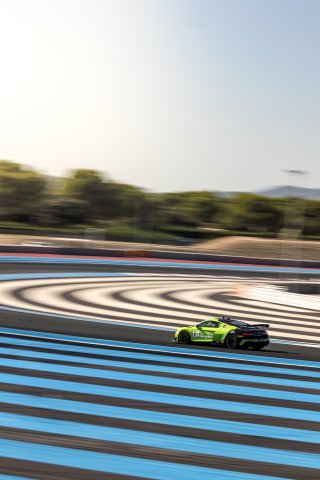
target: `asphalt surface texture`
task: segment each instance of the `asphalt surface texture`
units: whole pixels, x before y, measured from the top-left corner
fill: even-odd
[[[155,333],[151,328],[122,327],[117,325],[105,325],[98,323],[55,318],[47,315],[37,315],[36,331],[41,324],[41,331],[97,338],[163,345],[172,345],[173,336],[171,332],[159,330]],[[96,272],[102,273],[115,272],[143,273],[150,272],[164,274],[198,274],[212,276],[213,272],[200,269],[181,269],[167,269],[161,266],[152,268],[128,266],[83,265],[35,264],[26,264],[15,263],[11,264],[1,264],[1,274],[38,273],[58,273],[79,272],[89,273]],[[297,345],[275,344],[271,341],[270,345],[266,347],[260,352],[242,351],[245,355],[276,356],[283,356],[287,358],[294,358],[308,360],[319,360],[320,356],[318,349]],[[32,314],[28,313],[4,311],[0,313],[0,327],[16,328],[34,330],[36,325],[31,320]],[[295,274],[283,276],[275,271],[275,273],[263,273],[263,277],[277,280],[281,279],[285,282],[287,280],[311,279],[308,275],[299,277]],[[221,271],[217,270],[214,274],[239,277],[239,272]],[[241,272],[240,276],[246,278],[253,278],[252,272]],[[213,346],[202,345],[201,348],[212,351]],[[183,346],[192,350],[193,346]]]
[[[231,350],[205,345],[181,345],[173,343],[173,332],[140,326],[136,327],[55,317],[49,314],[4,310],[0,311],[1,392],[0,397],[0,478],[9,478],[14,475],[21,479],[55,480],[62,479],[119,480],[139,478],[199,480],[316,480],[320,477],[319,448],[319,398],[316,394],[319,386],[319,348],[272,342],[261,351],[245,350]],[[223,276],[252,278],[253,273],[196,270],[153,267],[40,264],[2,263],[0,274],[54,273],[112,273],[117,272]],[[280,280],[277,272],[262,277]],[[14,329],[27,332],[14,334]],[[298,279],[293,275],[282,279]],[[68,342],[67,335],[75,337]],[[130,321],[130,315],[122,321]]]

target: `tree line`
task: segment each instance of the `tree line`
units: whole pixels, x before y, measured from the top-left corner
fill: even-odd
[[[14,162],[2,160],[0,164],[0,223],[16,222],[43,227],[91,226],[103,229],[112,226],[132,228],[147,232],[169,232],[199,238],[207,232],[206,236],[216,236],[215,232],[228,231],[276,236],[286,231],[299,232],[306,236],[320,236],[320,201],[295,198],[272,198],[250,193],[239,193],[228,196],[209,191],[195,191],[164,193],[153,193],[132,185],[113,181],[98,171],[89,169],[77,169],[72,171],[64,178],[49,177],[27,166]]]

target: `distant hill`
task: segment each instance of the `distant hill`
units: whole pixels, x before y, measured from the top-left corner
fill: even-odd
[[[279,198],[286,197],[298,197],[313,200],[320,200],[320,189],[305,188],[293,186],[279,186],[271,187],[267,189],[254,192],[260,195],[271,197]]]

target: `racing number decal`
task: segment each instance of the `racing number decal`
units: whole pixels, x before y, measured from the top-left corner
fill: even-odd
[[[193,337],[200,337],[200,333],[198,331],[194,331],[193,333]]]

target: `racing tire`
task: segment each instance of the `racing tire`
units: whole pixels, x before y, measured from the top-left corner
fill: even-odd
[[[230,349],[234,349],[238,347],[238,339],[236,335],[237,334],[232,333],[228,335],[225,341],[225,347],[226,347]]]
[[[179,337],[179,342],[184,344],[188,344],[192,342],[191,341],[190,334],[185,330],[184,330],[180,332]]]

